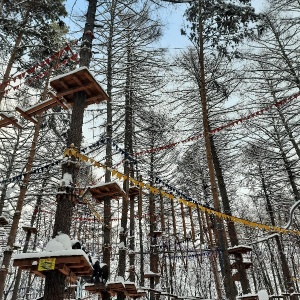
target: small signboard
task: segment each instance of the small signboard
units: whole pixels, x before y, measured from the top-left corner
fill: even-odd
[[[56,258],[41,258],[39,261],[38,267],[38,271],[42,271],[53,270],[55,269]]]

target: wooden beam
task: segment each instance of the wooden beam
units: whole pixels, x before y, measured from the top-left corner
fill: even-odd
[[[19,107],[14,108],[26,119],[35,124],[37,124],[37,120],[36,119],[29,116],[26,111],[25,111]]]
[[[58,265],[58,270],[63,274],[68,277],[69,277],[71,282],[76,282],[77,280],[77,276],[72,272],[70,268],[64,264],[59,266]]]
[[[90,88],[94,86],[94,83],[87,83],[89,84],[82,85],[78,87],[73,88],[69,88],[65,91],[63,92],[57,93],[57,97],[62,97],[66,95],[68,95],[84,90],[88,88]]]

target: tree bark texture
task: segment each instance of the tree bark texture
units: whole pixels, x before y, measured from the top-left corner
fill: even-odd
[[[210,143],[209,132],[209,126],[207,106],[205,74],[204,59],[203,31],[202,16],[202,0],[198,0],[199,10],[199,54],[200,76],[200,80],[201,84],[200,89],[202,108],[202,117],[206,152],[206,156],[208,165],[211,188],[214,203],[214,207],[216,211],[221,211],[221,210],[214,168]],[[229,256],[228,257],[227,249],[225,249],[224,244],[226,239],[226,235],[222,221],[218,218],[216,218],[217,224],[217,232],[215,232],[217,245],[221,252],[219,257],[221,265],[221,267],[224,266],[224,285],[226,296],[229,300],[235,300],[237,293],[236,287],[233,281],[231,272]]]
[[[70,234],[70,230],[72,219],[74,201],[73,196],[73,188],[75,187],[78,168],[75,157],[71,161],[64,163],[62,167],[63,176],[67,173],[72,174],[73,186],[69,187],[59,187],[59,193],[57,196],[57,205],[55,217],[55,221],[53,231],[53,237],[60,233]],[[86,97],[86,93],[81,91],[74,94],[73,107],[70,127],[67,139],[67,147],[73,146],[79,150],[82,142],[82,128]],[[97,4],[97,0],[90,0],[88,6],[80,53],[80,66],[90,67],[89,66],[92,54],[91,52],[93,35],[95,18]],[[54,296],[56,300],[63,300],[64,298],[65,276],[55,270],[51,272],[47,272],[45,281],[44,300],[52,300]]]

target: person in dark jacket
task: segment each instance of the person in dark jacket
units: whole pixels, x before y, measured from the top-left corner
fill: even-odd
[[[105,265],[103,265],[102,270],[102,275],[101,282],[106,283],[108,279],[108,267],[105,263]]]
[[[100,283],[100,276],[102,280],[102,267],[101,269],[100,264],[98,260],[97,260],[93,266],[93,269],[92,282],[99,283]]]

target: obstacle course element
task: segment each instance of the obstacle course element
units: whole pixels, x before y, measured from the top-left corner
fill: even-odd
[[[59,271],[66,276],[69,277],[71,282],[76,282],[78,276],[90,276],[92,273],[92,268],[88,260],[85,255],[81,254],[84,251],[80,250],[70,250],[75,254],[73,255],[70,254],[65,256],[56,256],[54,251],[52,254],[49,252],[19,254],[15,256],[13,266],[18,267],[23,271],[28,271],[36,275],[41,277],[45,277],[45,272],[50,272],[54,270],[58,270]],[[66,251],[69,253],[71,251]]]
[[[0,127],[5,127],[9,125],[11,125],[15,126],[20,129],[23,127],[20,125],[15,117],[11,115],[3,113],[0,113],[0,115],[2,118],[2,120],[0,120]]]
[[[40,114],[49,109],[57,106],[61,106],[64,110],[69,108],[57,97],[51,92],[48,93],[51,97],[51,98],[47,100],[30,107],[26,110],[23,110],[25,109],[18,106],[17,108],[16,106],[16,111],[20,113],[24,118],[36,124],[37,120],[33,117]]]
[[[229,254],[245,254],[251,251],[252,251],[252,247],[244,245],[240,245],[230,248],[229,247],[227,251],[228,253]]]
[[[115,182],[109,182],[107,183],[103,183],[93,187],[89,187],[89,191],[94,199],[98,202],[100,202],[106,198],[104,197],[108,197],[112,198],[117,199],[120,197],[124,197],[126,195],[123,189]]]
[[[74,94],[78,92],[86,92],[86,98],[85,105],[87,106],[91,104],[99,104],[101,101],[110,100],[109,98],[100,85],[97,81],[89,71],[87,67],[82,67],[75,70],[65,74],[55,77],[50,81],[50,85],[56,92],[58,98],[62,97],[67,101],[68,106],[72,106],[74,99]]]

